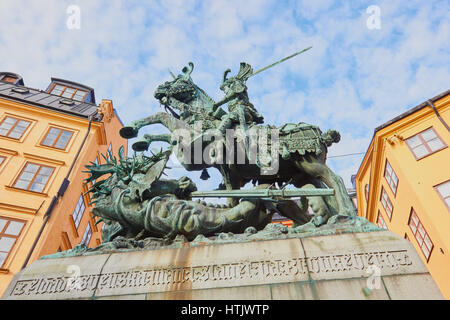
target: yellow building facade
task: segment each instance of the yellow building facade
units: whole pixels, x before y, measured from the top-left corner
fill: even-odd
[[[25,87],[22,79],[18,74],[2,72],[0,76],[0,295],[4,292],[13,276],[27,265],[45,255],[72,248],[81,243],[93,247],[101,243],[101,223],[97,224],[90,212],[89,196],[84,194],[88,189],[83,183],[83,179],[87,178],[87,174],[82,172],[89,162],[104,163],[101,153],[106,154],[109,149],[116,155],[121,145],[127,153],[127,142],[118,133],[122,124],[116,113],[111,100],[103,100],[97,106],[93,89],[80,84],[65,80],[52,78],[51,84],[45,91]]]
[[[356,176],[356,185],[358,209],[359,216],[365,217],[370,221],[407,239],[413,244],[446,299],[450,299],[450,134],[450,89],[430,99],[376,128],[371,142]]]

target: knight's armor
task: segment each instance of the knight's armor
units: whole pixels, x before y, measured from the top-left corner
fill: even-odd
[[[245,82],[252,73],[252,69],[249,64],[242,62],[239,73],[234,77],[227,79],[226,77],[230,70],[228,69],[224,72],[223,81],[220,89],[225,92],[225,97],[219,102],[214,105],[219,107],[221,104],[228,103],[228,107],[229,113],[221,118],[221,122],[218,128],[222,133],[225,133],[226,129],[231,128],[236,123],[240,123],[241,125],[245,125],[253,123],[260,124],[264,122],[263,116],[258,113],[252,103],[250,103]]]

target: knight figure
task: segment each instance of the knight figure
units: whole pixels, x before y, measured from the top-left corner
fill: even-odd
[[[223,75],[223,80],[220,89],[225,92],[225,97],[214,105],[214,110],[223,104],[228,103],[228,107],[229,113],[221,118],[221,122],[218,128],[225,135],[226,130],[238,123],[245,129],[249,123],[260,124],[264,122],[264,118],[258,112],[249,100],[246,83],[247,79],[253,74],[253,68],[247,63],[241,62],[239,71],[237,75],[228,79],[227,78],[227,74],[232,71],[228,68]]]

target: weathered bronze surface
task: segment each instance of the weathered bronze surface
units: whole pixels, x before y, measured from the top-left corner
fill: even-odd
[[[178,159],[187,171],[204,170],[208,168],[217,168],[222,176],[226,190],[239,189],[250,181],[261,184],[284,184],[289,183],[298,188],[309,185],[321,188],[325,185],[335,190],[335,197],[325,200],[332,213],[355,216],[356,214],[341,177],[335,174],[326,164],[327,146],[340,141],[340,134],[335,130],[329,130],[324,133],[316,126],[301,122],[286,124],[278,128],[260,123],[264,120],[249,101],[245,82],[252,74],[252,67],[246,63],[242,63],[237,76],[226,79],[228,69],[224,74],[222,88],[226,93],[225,98],[216,103],[200,88],[195,84],[191,77],[194,65],[189,62],[189,67],[185,67],[180,75],[173,80],[158,86],[154,95],[162,104],[171,109],[171,113],[161,112],[133,122],[121,129],[120,133],[123,138],[132,138],[137,136],[140,129],[146,125],[161,124],[169,130],[171,134],[157,135],[146,135],[132,146],[135,151],[145,151],[153,141],[164,141],[178,146],[183,145],[184,136],[178,132],[189,132],[194,152],[176,153]],[[261,170],[263,159],[250,158],[248,130],[257,128],[261,132],[268,132],[272,129],[277,129],[279,138],[275,146],[276,155],[266,159],[265,163],[279,162],[279,170],[271,174]],[[205,152],[211,147],[210,138],[205,138],[206,130],[216,129],[220,136],[228,129],[235,129],[244,133],[244,139],[237,139],[230,144],[223,143],[221,150],[215,143],[214,148],[216,152]],[[233,161],[217,163],[215,156],[220,152],[226,159],[230,150],[245,150],[245,164],[236,160],[237,151],[230,157]],[[219,106],[228,103],[230,113],[226,114]],[[268,149],[272,147],[272,140],[267,137]],[[201,150],[195,150],[196,142],[200,142]],[[231,199],[230,203],[237,204],[236,200]],[[178,110],[178,115],[173,109]]]
[[[166,111],[133,122],[120,130],[121,136],[127,138],[136,137],[143,126],[154,124],[161,124],[170,130],[169,134],[145,135],[132,146],[135,151],[145,151],[153,141],[162,141],[170,144],[167,150],[147,155],[135,152],[133,157],[124,157],[120,149],[117,158],[111,153],[104,157],[106,164],[93,164],[86,166],[90,175],[86,182],[89,186],[95,208],[91,212],[106,224],[102,232],[103,243],[95,249],[80,245],[71,250],[46,257],[56,257],[110,252],[116,250],[134,250],[175,246],[184,243],[210,243],[244,241],[329,234],[340,232],[361,232],[381,230],[366,220],[358,217],[341,178],[326,165],[327,147],[340,140],[340,134],[333,129],[324,133],[316,126],[300,122],[286,124],[278,128],[262,124],[263,118],[250,102],[245,83],[254,73],[250,64],[242,63],[237,76],[226,79],[230,70],[225,71],[221,88],[225,93],[225,97],[217,103],[192,81],[191,74],[195,65],[189,63],[176,78],[159,86],[154,96],[166,107]],[[202,170],[202,178],[209,178],[205,168],[217,168],[223,176],[223,186],[214,191],[198,191],[193,181],[186,177],[176,180],[162,178],[169,156],[174,152],[187,171]],[[269,147],[276,146],[275,153],[265,159],[251,156],[250,132],[252,128],[265,129],[276,129],[277,142],[269,139]],[[215,129],[221,138],[230,129],[241,129],[243,136],[230,144],[224,143],[206,152],[212,142],[204,137],[210,129]],[[235,156],[229,158],[233,161],[219,162],[215,157],[217,152],[230,153],[230,147],[244,149],[245,161],[239,162]],[[276,212],[294,221],[293,229],[271,224],[272,216]],[[229,197],[229,204],[213,204],[202,201],[193,201],[191,197],[214,197]],[[176,151],[186,138],[190,138],[188,146],[200,145],[200,149],[182,153]],[[278,170],[272,173],[262,170],[267,163],[279,162]],[[240,189],[250,180],[256,186],[252,189]],[[228,103],[228,114],[219,106]],[[294,196],[301,197],[299,203],[289,199]],[[288,184],[293,185],[297,189],[285,189]],[[312,209],[314,216],[308,215],[308,208]],[[274,184],[283,185],[281,189],[275,188]],[[273,133],[267,133],[267,137],[273,138]],[[180,135],[179,129],[186,134]]]

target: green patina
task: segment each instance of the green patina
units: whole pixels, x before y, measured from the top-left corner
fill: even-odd
[[[143,250],[275,239],[297,238],[345,233],[378,231],[382,229],[357,216],[341,178],[332,172],[325,163],[328,146],[341,140],[339,133],[333,129],[324,133],[316,126],[300,122],[286,124],[278,128],[279,136],[278,153],[280,166],[277,174],[267,175],[261,173],[262,162],[247,161],[242,164],[219,164],[203,159],[201,163],[192,164],[192,154],[182,156],[175,154],[187,171],[215,168],[223,175],[223,188],[219,191],[199,192],[193,181],[186,177],[178,179],[162,179],[169,157],[181,142],[173,133],[179,129],[188,130],[194,142],[201,138],[207,129],[216,129],[222,135],[226,129],[239,128],[245,133],[243,141],[246,156],[249,161],[247,133],[251,128],[276,128],[262,124],[263,118],[250,102],[245,83],[255,73],[249,64],[243,62],[236,76],[227,79],[228,69],[224,74],[221,88],[225,93],[225,97],[217,103],[192,81],[191,74],[195,65],[189,63],[178,77],[157,87],[155,96],[168,110],[131,123],[120,130],[120,134],[126,138],[135,137],[143,126],[160,123],[170,130],[170,134],[147,135],[132,145],[135,151],[145,151],[153,141],[163,141],[170,144],[168,149],[146,155],[137,152],[131,157],[124,157],[121,149],[117,158],[111,153],[104,157],[106,163],[100,165],[93,163],[87,166],[89,177],[85,182],[91,186],[88,192],[92,194],[93,214],[106,224],[102,231],[103,243],[94,249],[80,245],[71,250],[44,257],[50,258],[136,250]],[[192,197],[210,195],[230,198],[226,205],[192,201]],[[270,223],[275,212],[294,221],[294,227],[290,228]],[[275,183],[284,185],[291,184],[298,189],[275,189]],[[251,180],[257,185],[251,190],[240,188]],[[301,196],[300,204],[292,200],[291,196]],[[229,112],[225,112],[220,106],[227,103]],[[307,213],[309,206],[314,211],[313,218]],[[199,119],[204,124],[200,129],[195,125]],[[202,151],[209,145],[202,140]]]

